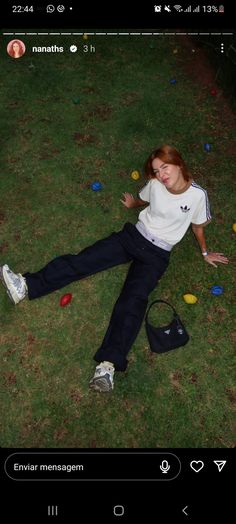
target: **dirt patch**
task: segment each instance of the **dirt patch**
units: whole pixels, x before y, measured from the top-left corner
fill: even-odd
[[[6,386],[10,386],[16,384],[17,380],[16,379],[16,373],[14,372],[7,372],[3,373],[3,374],[5,385]]]
[[[9,247],[9,244],[6,242],[0,245],[0,253],[3,254],[7,252]]]
[[[227,388],[226,390],[226,394],[231,404],[236,405],[236,387],[231,387],[233,388]]]
[[[207,94],[215,99],[216,106],[219,111],[220,118],[228,127],[231,126],[235,129],[235,114],[226,97],[222,89],[217,84],[217,72],[210,62],[204,49],[198,46],[195,41],[188,36],[181,36],[181,52],[176,55],[177,64],[185,73],[190,78],[197,84],[198,84],[201,90],[199,93],[199,100]],[[232,151],[235,155],[235,148],[232,148]]]
[[[83,395],[77,390],[73,390],[70,395],[70,397],[74,402],[78,404],[79,403],[81,402]]]
[[[96,141],[94,136],[89,134],[75,133],[74,134],[74,139],[78,145],[84,145],[88,144],[95,143],[95,140]]]
[[[123,94],[121,105],[123,106],[127,106],[127,107],[139,101],[140,99],[140,97],[138,93],[134,92],[128,92]]]
[[[193,384],[197,383],[197,377],[196,373],[192,373],[190,377],[189,382]]]
[[[177,390],[181,390],[182,388],[181,380],[182,378],[182,374],[179,372],[173,372],[169,374],[169,376],[170,382],[174,389]]]
[[[2,212],[0,212],[0,226],[5,220],[5,214]]]
[[[95,88],[94,87],[86,86],[88,87],[84,87],[82,90],[83,93],[88,94],[95,94],[97,92]]]
[[[105,121],[109,119],[112,113],[112,109],[110,106],[103,104],[101,105],[99,105],[93,108],[92,111],[86,112],[85,114],[86,120],[89,116],[91,118],[95,117],[99,119],[100,120]]]
[[[217,96],[216,79],[216,72],[214,68],[210,63],[205,51],[202,47],[198,46],[197,42],[188,36],[181,36],[181,53],[176,54],[176,58],[180,66],[188,75],[190,77],[197,82],[200,86],[209,90],[216,89],[216,94],[213,96]]]
[[[43,154],[39,155],[39,160],[49,160],[56,156],[57,155],[61,153],[61,150],[56,148],[53,149],[42,151],[42,153]]]
[[[127,178],[128,177],[128,173],[125,171],[120,171],[122,172],[118,172],[117,175],[117,176]]]

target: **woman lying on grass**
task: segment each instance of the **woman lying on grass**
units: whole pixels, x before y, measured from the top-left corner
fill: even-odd
[[[0,277],[7,290],[8,296],[16,305],[27,296],[31,300],[45,295],[95,273],[120,264],[131,262],[125,282],[113,309],[108,327],[100,348],[96,351],[94,358],[98,363],[89,386],[98,391],[111,391],[114,386],[114,371],[125,371],[128,362],[126,357],[139,332],[145,313],[149,296],[168,267],[172,248],[182,239],[191,224],[205,262],[217,267],[217,263],[228,264],[228,259],[221,253],[207,251],[204,229],[211,219],[208,197],[206,191],[193,181],[186,165],[178,151],[170,146],[164,145],[151,153],[145,165],[146,184],[139,193],[138,198],[134,198],[132,194],[125,192],[120,202],[127,208],[146,206],[138,215],[138,222],[134,225],[127,221],[121,231],[115,232],[75,255],[69,254],[60,256],[54,259],[38,272],[19,274],[13,273],[5,263],[0,269]]]

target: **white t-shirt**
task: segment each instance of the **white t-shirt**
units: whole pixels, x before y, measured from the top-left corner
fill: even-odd
[[[144,201],[149,202],[149,206],[140,212],[139,219],[150,233],[156,237],[161,239],[173,246],[182,239],[191,223],[197,225],[206,225],[211,219],[209,203],[207,193],[204,189],[193,181],[189,187],[184,192],[177,194],[170,192],[158,179],[153,178],[140,190],[139,197]]]

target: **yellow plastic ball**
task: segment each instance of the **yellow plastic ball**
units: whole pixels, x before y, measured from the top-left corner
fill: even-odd
[[[236,224],[235,222],[232,226],[233,231],[236,232]]]
[[[198,300],[197,297],[192,294],[187,294],[183,295],[183,297],[184,301],[188,304],[195,304],[197,301]]]
[[[140,177],[140,175],[138,171],[136,170],[131,173],[131,178],[134,180],[138,180]]]

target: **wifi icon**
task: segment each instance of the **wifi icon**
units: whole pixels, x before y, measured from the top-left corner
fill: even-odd
[[[183,11],[182,6],[180,5],[174,5],[173,7],[179,12]]]

